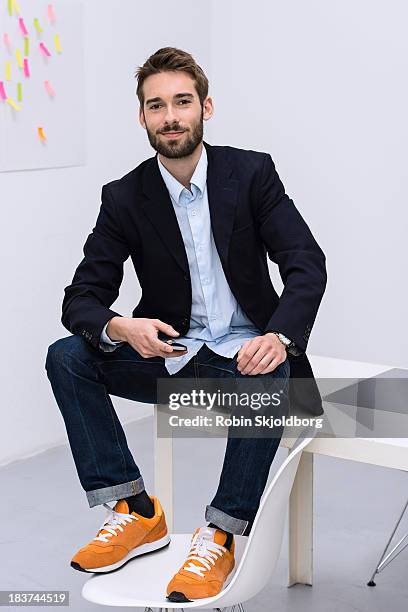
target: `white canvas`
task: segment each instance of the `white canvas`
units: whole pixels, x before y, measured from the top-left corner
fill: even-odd
[[[8,0],[0,0],[0,80],[4,85],[7,97],[12,98],[21,110],[15,110],[4,100],[0,100],[0,171],[6,171],[82,165],[85,161],[83,47],[82,31],[83,27],[81,0],[54,0],[50,3],[45,0],[18,0],[19,14],[9,15]],[[26,77],[22,68],[18,67],[15,50],[19,48],[24,59],[24,37],[19,21],[21,17],[28,32],[29,44],[28,60],[30,77]],[[5,81],[7,60],[11,62],[11,81]],[[17,82],[22,84],[23,95],[21,103],[17,99]],[[62,51],[57,53],[54,36],[59,35]],[[48,58],[38,46],[42,41],[51,54]],[[51,22],[48,13],[49,3],[53,8],[55,23]],[[46,89],[44,81],[49,82],[55,93],[54,98]],[[34,25],[36,17],[43,33],[38,33]],[[40,126],[47,141],[42,140],[37,132]],[[11,44],[7,45],[4,38],[6,32]]]

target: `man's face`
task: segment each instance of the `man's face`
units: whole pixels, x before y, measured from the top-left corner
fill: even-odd
[[[139,116],[140,123],[147,131],[148,138],[151,145],[158,153],[168,158],[181,158],[191,155],[203,138],[203,121],[211,117],[213,112],[211,98],[207,97],[202,108],[199,99],[193,80],[187,72],[168,71],[149,76],[143,84],[144,98],[144,108],[140,109]]]

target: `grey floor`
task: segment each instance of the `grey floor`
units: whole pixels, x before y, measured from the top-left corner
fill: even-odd
[[[266,610],[300,612],[351,612],[404,612],[408,611],[408,548],[377,577],[377,587],[369,588],[366,583],[408,495],[408,473],[324,457],[315,457],[315,515],[314,582],[313,587],[301,585],[286,588],[287,560],[286,535],[277,569],[268,587],[258,596],[245,604],[246,611]],[[89,576],[70,569],[69,561],[77,549],[94,537],[106,513],[102,507],[90,509],[78,480],[69,447],[63,446],[0,469],[2,500],[0,507],[0,537],[2,558],[0,584],[1,590],[70,590],[70,610],[105,609],[82,599],[80,589]],[[225,439],[176,439],[175,444],[175,532],[189,532],[204,523],[204,507],[210,502],[215,491],[225,446]],[[153,493],[153,420],[148,418],[125,427],[130,446],[143,474],[147,490]],[[288,452],[280,448],[271,468],[270,478]],[[408,531],[408,518],[404,517],[401,533]]]

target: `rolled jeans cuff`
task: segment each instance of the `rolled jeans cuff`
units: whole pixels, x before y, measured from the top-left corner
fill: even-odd
[[[213,523],[218,527],[233,534],[238,535],[243,535],[248,525],[249,521],[244,520],[235,518],[227,514],[221,510],[207,504],[205,514],[205,521]]]
[[[145,489],[142,476],[141,476],[135,480],[109,487],[105,487],[91,491],[86,492],[86,494],[90,508],[103,503],[111,501],[114,501],[135,495],[141,492]]]

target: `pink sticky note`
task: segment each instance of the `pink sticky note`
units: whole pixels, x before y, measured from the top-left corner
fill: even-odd
[[[11,45],[11,42],[8,33],[4,33],[3,35],[3,39],[6,46],[10,49]]]
[[[50,95],[51,97],[55,97],[56,94],[55,91],[48,80],[47,80],[43,82],[47,91]]]
[[[6,100],[7,99],[7,95],[5,91],[4,84],[1,80],[0,83],[0,97],[2,100]]]
[[[52,4],[49,4],[48,7],[48,16],[51,24],[54,24],[56,20],[54,9]]]
[[[26,58],[24,58],[24,69],[23,67],[25,77],[30,77],[30,72],[29,68],[28,59]]]
[[[28,32],[23,19],[21,16],[19,19],[19,24],[21,31],[24,36],[28,36]]]
[[[40,48],[47,57],[50,57],[51,55],[51,54],[48,49],[43,42],[40,42],[39,45]]]

